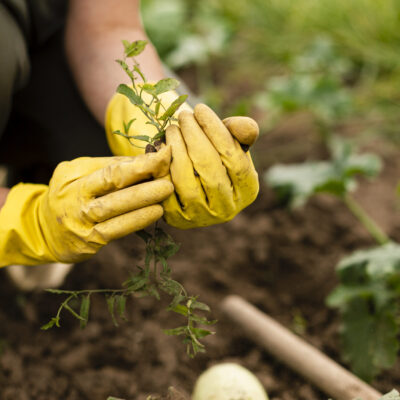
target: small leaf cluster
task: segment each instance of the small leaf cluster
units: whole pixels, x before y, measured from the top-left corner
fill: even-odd
[[[303,205],[312,195],[319,193],[328,193],[339,197],[343,197],[348,193],[352,192],[356,187],[356,183],[355,178],[357,175],[371,178],[377,176],[381,169],[381,161],[376,155],[367,153],[359,154],[355,151],[355,147],[349,142],[337,137],[332,137],[329,144],[329,148],[331,153],[331,159],[326,161],[314,161],[300,164],[282,165],[276,165],[268,170],[264,176],[266,183],[275,190],[283,201],[287,202],[290,206],[294,207]]]
[[[199,312],[209,312],[210,309],[208,305],[197,300],[197,297],[188,295],[184,287],[178,282],[171,278],[171,269],[166,260],[173,255],[179,250],[179,246],[174,242],[171,236],[161,229],[156,227],[154,235],[149,235],[145,230],[137,233],[146,242],[146,249],[145,266],[139,275],[131,277],[125,284],[132,285],[139,285],[141,290],[146,294],[154,297],[160,300],[160,291],[172,297],[172,299],[166,310],[174,312],[185,317],[187,321],[185,325],[170,329],[165,329],[164,334],[176,336],[183,336],[183,341],[187,346],[187,354],[192,357],[199,352],[204,352],[204,345],[198,340],[204,337],[213,334],[210,330],[198,327],[198,325],[211,325],[217,321],[210,321],[205,317],[199,314]],[[149,279],[152,272],[154,279]],[[161,267],[159,271],[157,269],[158,263]],[[153,263],[153,269],[150,268]]]
[[[400,285],[400,245],[392,242],[367,250],[358,251],[342,260],[337,267],[340,283],[327,298],[327,304],[340,310],[343,322],[342,332],[343,350],[346,361],[350,363],[354,372],[362,378],[368,381],[372,380],[381,370],[391,367],[396,360],[398,351],[400,346],[397,338],[400,331],[399,311]]]
[[[54,294],[67,295],[66,299],[61,303],[55,316],[40,329],[46,330],[55,326],[60,327],[61,314],[64,309],[79,321],[82,329],[86,327],[89,317],[91,296],[95,294],[104,294],[109,312],[115,326],[119,325],[118,318],[126,321],[126,303],[128,298],[134,294],[140,297],[151,296],[160,301],[162,292],[172,298],[166,310],[184,316],[187,321],[183,326],[164,330],[167,335],[182,336],[187,348],[187,354],[191,357],[205,350],[204,345],[198,340],[214,333],[207,329],[203,329],[198,325],[211,325],[217,321],[210,321],[200,313],[210,312],[208,305],[197,300],[197,297],[188,295],[184,287],[178,282],[171,278],[171,269],[167,261],[172,256],[179,250],[179,245],[175,243],[171,236],[156,226],[153,234],[143,230],[136,233],[146,243],[146,252],[143,266],[137,266],[136,271],[132,272],[129,278],[123,284],[123,289],[103,289],[71,291],[56,289],[48,289],[47,291]],[[73,307],[80,301],[79,310]]]
[[[117,92],[124,96],[144,114],[147,120],[146,123],[153,126],[158,130],[155,136],[139,135],[129,135],[130,129],[135,119],[123,122],[124,131],[117,130],[112,133],[125,137],[133,146],[140,147],[132,141],[134,139],[146,142],[152,145],[157,141],[164,139],[166,129],[168,125],[176,119],[172,116],[187,99],[188,95],[181,95],[176,99],[167,107],[163,103],[160,96],[165,93],[176,89],[179,85],[179,81],[173,78],[166,78],[154,83],[148,82],[135,57],[139,56],[145,49],[147,41],[141,40],[131,42],[124,40],[124,59],[120,59],[116,60],[125,72],[131,81],[131,85],[121,84],[117,87]],[[130,59],[131,65],[128,64]]]

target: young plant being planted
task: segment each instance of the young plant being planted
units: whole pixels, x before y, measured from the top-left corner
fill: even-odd
[[[391,367],[395,363],[400,345],[398,335],[400,331],[400,311],[399,307],[400,293],[400,245],[392,241],[373,219],[369,216],[352,195],[356,185],[355,175],[362,175],[370,178],[377,175],[382,167],[378,156],[371,154],[358,154],[348,142],[332,137],[329,142],[332,157],[330,161],[318,161],[295,165],[278,165],[271,168],[264,176],[266,183],[276,190],[280,198],[292,207],[301,206],[311,197],[319,193],[326,193],[340,198],[348,208],[377,242],[377,246],[370,249],[357,251],[340,261],[337,268],[340,283],[327,298],[328,306],[339,308],[342,318],[342,341],[343,357],[351,366],[354,372],[368,382],[384,369]]]
[[[189,295],[182,285],[171,278],[171,269],[167,260],[179,250],[179,246],[174,241],[171,236],[156,225],[151,233],[143,230],[135,233],[146,243],[144,265],[136,267],[120,289],[70,290],[48,289],[51,293],[67,296],[61,304],[56,314],[42,329],[46,330],[55,326],[60,327],[62,312],[67,311],[79,320],[83,329],[87,324],[90,313],[91,297],[96,294],[101,294],[105,296],[108,309],[114,324],[118,327],[118,319],[126,320],[126,303],[129,296],[136,295],[140,297],[151,296],[159,300],[163,293],[171,298],[167,310],[182,315],[186,320],[184,325],[171,329],[164,330],[165,334],[183,336],[183,341],[186,345],[188,355],[192,357],[199,352],[204,352],[206,347],[198,340],[213,333],[209,329],[204,329],[199,326],[212,324],[216,321],[209,321],[203,314],[210,311],[207,305],[197,300],[196,296]],[[117,92],[127,97],[145,115],[147,122],[158,130],[154,138],[146,135],[130,135],[129,130],[136,120],[123,121],[124,132],[115,130],[114,134],[124,137],[134,146],[142,147],[147,152],[156,152],[164,142],[166,128],[176,119],[172,116],[186,100],[187,95],[180,96],[167,107],[161,102],[160,95],[176,89],[180,83],[176,80],[171,78],[162,79],[156,83],[149,83],[135,58],[145,50],[146,41],[123,42],[124,46],[124,60],[117,60],[130,79],[131,85],[122,84],[118,86]],[[133,139],[142,141],[145,146],[139,146]],[[74,309],[74,305],[78,299],[80,305],[79,309]]]
[[[136,119],[132,119],[127,122],[123,120],[124,132],[118,130],[112,133],[125,137],[134,147],[140,147],[131,140],[134,139],[149,143],[145,148],[146,152],[154,152],[165,138],[166,129],[171,122],[177,120],[173,116],[178,109],[187,99],[188,95],[181,95],[166,108],[161,101],[160,95],[176,89],[180,83],[176,79],[170,78],[163,79],[154,84],[148,82],[139,65],[134,58],[144,51],[147,42],[141,40],[133,42],[124,41],[123,42],[125,50],[124,52],[125,56],[124,60],[116,60],[121,66],[130,79],[132,85],[120,84],[117,89],[117,92],[127,97],[131,103],[138,107],[147,119],[146,123],[154,126],[157,130],[157,134],[152,137],[145,135],[129,135],[129,129]],[[150,100],[146,102],[144,92],[151,96]],[[127,63],[128,58],[133,59],[131,68]],[[136,82],[139,78],[142,82]]]

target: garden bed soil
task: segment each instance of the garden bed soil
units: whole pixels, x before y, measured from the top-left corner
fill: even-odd
[[[208,367],[216,363],[228,361],[238,362],[255,373],[267,390],[271,399],[292,400],[320,400],[328,397],[261,349],[220,313],[219,306],[225,295],[238,294],[305,338],[309,342],[339,362],[339,319],[337,313],[325,306],[324,299],[336,284],[335,265],[342,256],[356,249],[374,245],[369,236],[338,200],[323,195],[313,199],[304,208],[290,212],[280,206],[271,190],[261,180],[261,192],[256,202],[230,222],[222,225],[188,231],[167,229],[181,245],[179,253],[171,259],[175,278],[184,284],[189,292],[197,295],[212,307],[212,317],[220,320],[215,327],[216,334],[206,340],[207,352],[191,359],[186,356],[184,347],[179,338],[165,336],[161,330],[179,325],[182,320],[165,311],[166,301],[159,303],[153,299],[132,299],[127,306],[129,321],[116,328],[112,323],[103,298],[94,298],[90,322],[85,330],[81,330],[77,321],[65,315],[60,329],[41,331],[39,327],[55,314],[61,298],[44,292],[22,293],[10,282],[4,270],[0,270],[0,399],[5,400],[106,400],[109,395],[125,399],[145,400],[148,395],[165,395],[171,384],[184,395],[189,395],[197,376]],[[75,266],[64,284],[65,289],[118,287],[126,279],[127,269],[140,263],[143,257],[143,244],[134,234],[108,246],[90,260]],[[384,170],[380,179],[374,182],[362,181],[356,196],[365,207],[395,239],[400,240],[400,220],[396,207],[395,190],[400,170],[400,152],[389,144],[373,141],[367,146],[384,155]],[[253,152],[260,174],[275,162],[297,162],[324,157],[325,153],[316,137],[295,119],[268,135],[262,136]],[[379,391],[386,392],[400,384],[400,367],[398,363],[390,372],[381,374],[373,384]]]

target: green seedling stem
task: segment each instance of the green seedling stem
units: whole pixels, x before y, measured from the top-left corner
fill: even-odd
[[[378,244],[383,245],[389,242],[390,240],[389,238],[384,232],[376,223],[366,212],[356,200],[350,194],[346,194],[342,199],[348,208],[366,229],[377,242]]]

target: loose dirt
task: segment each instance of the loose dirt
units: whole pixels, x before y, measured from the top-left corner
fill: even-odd
[[[94,298],[90,322],[85,330],[81,330],[77,322],[65,314],[61,328],[42,332],[39,327],[54,315],[61,298],[43,292],[24,294],[13,287],[4,270],[0,270],[0,399],[5,400],[105,400],[109,395],[125,399],[145,400],[148,395],[166,395],[169,386],[175,386],[183,396],[189,395],[197,376],[208,367],[218,362],[235,361],[252,370],[265,386],[271,399],[290,400],[317,400],[329,398],[258,347],[219,312],[219,304],[226,294],[239,294],[339,362],[339,322],[338,314],[325,306],[324,299],[336,284],[335,265],[342,256],[356,249],[373,245],[369,236],[338,200],[323,196],[314,199],[302,209],[289,211],[281,207],[274,195],[262,182],[262,172],[275,162],[294,162],[325,157],[326,153],[314,136],[295,119],[289,124],[260,139],[253,152],[260,173],[261,191],[257,201],[229,223],[208,228],[185,231],[166,228],[181,245],[181,251],[171,259],[175,278],[183,283],[190,293],[197,295],[212,307],[212,317],[220,320],[215,327],[216,334],[206,340],[207,352],[192,360],[186,356],[184,347],[179,338],[164,336],[162,329],[177,326],[181,320],[165,311],[165,302],[159,303],[152,299],[132,299],[128,305],[129,322],[114,328],[102,298]],[[109,245],[92,259],[74,267],[62,288],[72,289],[117,287],[126,279],[127,269],[138,264],[143,256],[143,244],[133,235]],[[385,167],[380,180],[373,183],[364,181],[357,192],[359,200],[394,238],[400,241],[400,223],[394,191],[400,172],[399,150],[374,140],[367,146],[384,155]],[[387,373],[383,373],[373,384],[380,391],[387,392],[400,383],[400,364]]]

